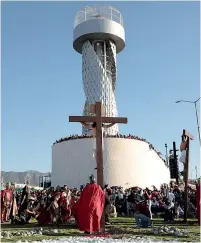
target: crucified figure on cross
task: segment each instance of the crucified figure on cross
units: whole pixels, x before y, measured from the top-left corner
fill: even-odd
[[[91,124],[89,124],[85,122],[81,122],[81,124],[82,124],[84,128],[88,128],[88,129],[92,130],[92,135],[94,139],[93,144],[93,156],[95,159],[97,164],[96,151],[96,122],[94,122]],[[104,146],[103,133],[104,130],[103,129],[107,129],[113,126],[116,123],[111,123],[107,125],[103,124],[102,123],[102,150],[104,150]],[[97,169],[97,168],[98,167],[94,168]]]

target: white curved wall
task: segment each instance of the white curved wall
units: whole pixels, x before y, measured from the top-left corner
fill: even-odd
[[[117,138],[104,138],[104,149],[103,153],[104,165],[104,183],[110,186],[122,186],[125,188],[134,186],[138,186],[144,188],[154,185],[159,188],[162,183],[169,183],[170,177],[169,169],[165,166],[163,161],[154,150],[150,150],[149,145],[145,142],[133,139]],[[96,167],[96,163],[92,155],[93,153],[92,139],[87,138],[85,139],[79,139],[71,140],[55,144],[52,148],[52,185],[54,186],[67,184],[70,188],[79,186],[88,182],[89,175],[93,173],[97,178],[97,171],[93,169]]]

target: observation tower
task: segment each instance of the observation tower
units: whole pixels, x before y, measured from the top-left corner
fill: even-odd
[[[83,86],[86,98],[83,111],[84,116],[94,115],[90,113],[90,105],[95,103],[97,101],[101,101],[105,109],[105,116],[112,117],[117,117],[117,107],[115,98],[116,76],[116,54],[122,51],[125,46],[125,33],[123,25],[123,19],[121,13],[116,9],[110,6],[88,6],[76,14],[74,25],[73,42],[73,46],[76,51],[82,55],[82,72]],[[115,125],[110,128],[104,130],[105,134],[114,135],[118,133],[118,125]],[[90,134],[90,130],[83,127],[83,134]]]

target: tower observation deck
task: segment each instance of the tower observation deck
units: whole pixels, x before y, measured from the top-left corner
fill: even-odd
[[[82,73],[83,85],[86,98],[83,113],[84,116],[92,115],[90,112],[90,105],[95,103],[97,101],[101,101],[105,109],[105,116],[113,117],[117,117],[117,107],[115,98],[116,76],[116,54],[122,51],[125,46],[125,34],[123,24],[123,19],[121,13],[116,9],[110,6],[88,6],[77,13],[74,24],[73,43],[74,48],[78,53],[82,54]],[[118,133],[118,126],[115,125],[105,130],[105,134],[114,135]],[[83,127],[83,134],[88,134],[91,132],[87,129]]]

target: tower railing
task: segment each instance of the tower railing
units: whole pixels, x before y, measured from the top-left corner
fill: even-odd
[[[85,9],[78,12],[76,15],[74,23],[74,28],[78,25],[88,20],[99,19],[108,19],[116,22],[123,26],[123,19],[121,13],[116,9],[110,6],[99,6],[95,5],[97,6],[91,6],[85,7]]]

